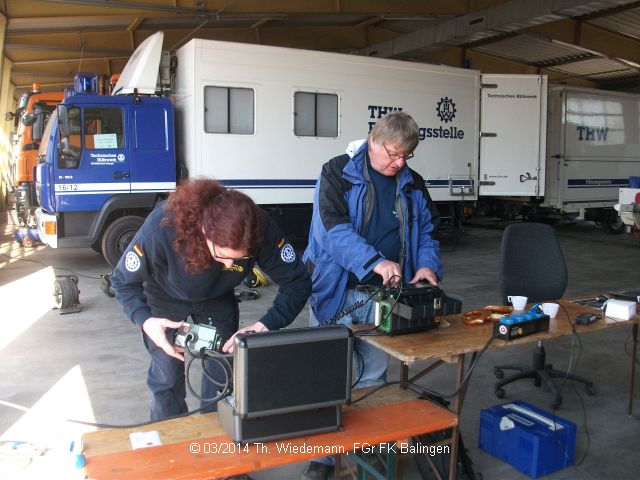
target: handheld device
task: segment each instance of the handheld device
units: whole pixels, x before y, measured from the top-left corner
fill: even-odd
[[[186,322],[176,331],[175,345],[186,348],[193,353],[198,353],[203,348],[206,350],[221,352],[224,344],[223,338],[217,331],[216,327],[203,324],[195,324]]]
[[[580,325],[590,325],[600,319],[603,316],[596,314],[588,313],[584,313],[579,315],[576,317],[576,323]]]

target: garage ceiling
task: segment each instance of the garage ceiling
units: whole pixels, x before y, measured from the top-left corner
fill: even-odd
[[[640,78],[640,1],[610,0],[415,0],[139,0],[135,1],[61,0],[5,0],[1,8],[7,19],[5,57],[12,63],[11,78],[17,96],[37,81],[47,90],[60,90],[71,83],[76,71],[89,71],[108,76],[122,70],[129,56],[144,39],[160,29],[165,32],[165,49],[174,50],[194,37],[387,57],[478,69],[487,73],[546,73],[551,81],[618,90],[637,90]]]

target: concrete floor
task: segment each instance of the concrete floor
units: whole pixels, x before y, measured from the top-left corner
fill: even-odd
[[[110,271],[103,259],[90,249],[52,249],[42,246],[27,250],[13,242],[11,219],[0,231],[0,300],[3,313],[0,340],[0,432],[2,440],[25,441],[23,458],[5,454],[7,444],[0,444],[0,478],[73,478],[73,471],[68,471],[68,440],[88,428],[67,423],[60,418],[79,418],[114,424],[134,423],[148,419],[148,397],[146,387],[147,356],[136,328],[122,314],[115,302],[99,289],[99,274]],[[633,479],[640,470],[640,401],[635,401],[636,416],[629,418],[626,413],[630,373],[630,328],[623,327],[580,337],[582,348],[577,372],[594,380],[599,394],[589,398],[581,386],[563,385],[563,406],[555,414],[575,422],[578,428],[576,460],[579,464],[545,477],[551,479]],[[610,236],[589,222],[556,226],[569,268],[569,284],[566,296],[581,296],[640,286],[638,240],[626,235]],[[441,238],[446,277],[441,285],[448,294],[463,300],[463,310],[498,303],[498,258],[501,229],[469,226]],[[487,351],[474,371],[461,421],[462,434],[475,468],[484,480],[528,478],[506,464],[477,448],[480,410],[502,402],[493,395],[493,365],[500,363],[530,363],[531,345]],[[52,269],[58,274],[78,274],[81,301],[83,312],[65,315],[51,309]],[[507,390],[507,399],[521,399],[549,411],[551,394],[526,380],[511,385]],[[566,369],[571,357],[575,361],[578,350],[577,339],[563,338],[545,343],[548,357],[558,369]],[[269,305],[276,287],[261,287],[261,299],[241,303],[242,325],[254,322]],[[420,381],[431,389],[444,393],[453,391],[454,366],[442,366]],[[304,465],[297,465],[253,474],[256,479],[298,479]],[[420,478],[411,455],[401,457],[400,473],[407,479]],[[309,317],[305,308],[292,326],[306,326]],[[398,362],[391,362],[390,378],[398,378]],[[193,408],[198,404],[193,398],[188,401]]]

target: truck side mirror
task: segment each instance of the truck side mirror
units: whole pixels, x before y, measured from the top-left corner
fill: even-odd
[[[33,113],[27,113],[22,116],[21,123],[25,126],[29,126],[33,125],[36,121],[37,120],[37,116]]]
[[[74,147],[70,144],[69,137],[65,137],[60,139],[59,148],[60,149],[58,163],[59,168],[69,169],[73,169],[78,168],[80,161],[80,152]]]

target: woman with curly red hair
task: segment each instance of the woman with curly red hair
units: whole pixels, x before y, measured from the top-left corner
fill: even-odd
[[[152,395],[150,419],[158,420],[187,412],[183,350],[172,343],[175,332],[189,316],[193,323],[213,325],[225,340],[223,351],[228,352],[233,349],[233,337],[237,332],[281,329],[291,323],[304,306],[311,290],[311,283],[307,272],[294,250],[270,217],[241,192],[229,189],[212,180],[199,179],[185,182],[150,214],[125,251],[112,276],[112,286],[125,314],[142,330],[145,345],[151,357],[147,383]],[[238,331],[239,312],[234,290],[257,263],[280,288],[271,307],[258,322]],[[218,386],[203,374],[201,393],[203,398],[215,398]],[[210,361],[207,370],[215,379],[218,366]],[[214,404],[207,411],[216,409]]]

